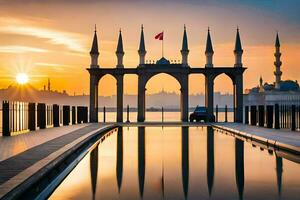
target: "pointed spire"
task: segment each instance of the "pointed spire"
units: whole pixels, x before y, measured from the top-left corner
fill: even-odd
[[[144,35],[143,29],[143,25],[141,25],[141,30],[140,43],[138,52],[141,53],[142,53],[146,52],[145,48]]]
[[[122,33],[120,28],[118,41],[117,48],[116,54],[117,53],[124,53],[123,48]]]
[[[187,38],[186,27],[184,24],[183,42],[182,43],[182,51],[189,51],[188,48],[188,43]]]
[[[277,32],[275,44],[275,47],[280,47],[280,44],[278,32]]]
[[[240,38],[239,30],[238,26],[237,28],[236,39],[234,52],[243,52],[243,51]]]
[[[214,53],[212,43],[210,34],[210,30],[208,26],[208,31],[206,45],[206,49],[205,53]]]
[[[96,29],[96,25],[95,24],[94,38],[93,37],[92,47],[90,53],[91,54],[99,54],[98,47],[97,33]]]

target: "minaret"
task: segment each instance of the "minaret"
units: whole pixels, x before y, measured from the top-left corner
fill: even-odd
[[[206,57],[206,63],[205,67],[213,67],[213,54],[214,54],[211,38],[210,34],[210,30],[208,27],[208,32],[207,36],[206,47],[205,53]]]
[[[234,51],[235,59],[235,63],[234,67],[241,67],[243,66],[242,61],[242,57],[243,51],[240,38],[239,29],[238,27],[237,30],[236,36],[235,47]]]
[[[260,76],[259,83],[259,92],[264,92],[263,81],[262,76]]]
[[[182,65],[184,66],[188,66],[188,53],[189,55],[188,43],[187,38],[186,27],[184,24],[184,28],[183,39],[181,52],[182,58]]]
[[[48,78],[48,91],[51,91],[50,78]]]
[[[280,43],[278,34],[277,32],[275,44],[275,48],[276,50],[274,54],[275,58],[275,63],[274,61],[275,69],[274,73],[275,77],[275,88],[278,89],[280,88],[280,84],[281,80],[282,71],[280,71],[280,66],[281,68],[282,63],[280,59],[281,55],[280,50]]]
[[[141,26],[141,30],[140,43],[138,52],[140,59],[139,65],[140,63],[140,65],[144,65],[145,63],[145,56],[147,52],[146,53],[145,47],[144,34],[143,29],[143,25]]]
[[[117,68],[124,68],[123,61],[124,52],[123,49],[122,34],[121,29],[119,32],[119,36],[118,41],[116,53],[117,59]]]
[[[90,68],[97,68],[99,67],[98,62],[98,58],[99,54],[98,49],[98,44],[97,35],[96,26],[95,24],[95,29],[93,41],[92,43],[92,47],[90,53],[91,59],[91,63]]]

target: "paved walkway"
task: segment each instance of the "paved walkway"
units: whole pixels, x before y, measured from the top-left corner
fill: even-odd
[[[45,169],[51,162],[60,157],[66,152],[73,148],[94,135],[100,132],[104,132],[114,126],[111,125],[88,124],[47,129],[13,137],[1,138],[0,141],[0,146],[5,145],[7,149],[2,150],[8,151],[2,155],[3,160],[0,163],[0,198],[9,191],[30,178],[41,169]],[[18,150],[10,150],[10,148],[14,148]],[[24,144],[19,147],[18,144]]]
[[[240,134],[241,134],[248,137],[249,138],[253,138],[259,140],[263,142],[267,142],[270,144],[280,145],[283,147],[288,148],[292,148],[293,151],[298,151],[300,154],[300,132],[292,131],[291,131],[287,129],[272,129],[261,127],[254,126],[238,123],[215,123],[214,126],[223,129]]]

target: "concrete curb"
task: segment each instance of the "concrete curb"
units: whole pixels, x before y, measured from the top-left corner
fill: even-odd
[[[295,146],[284,143],[270,139],[269,139],[259,136],[241,131],[240,131],[230,128],[222,126],[223,125],[212,124],[212,127],[233,133],[234,134],[250,140],[253,141],[263,144],[267,146],[272,147],[276,150],[279,150],[288,152],[293,154],[300,155],[300,147]]]

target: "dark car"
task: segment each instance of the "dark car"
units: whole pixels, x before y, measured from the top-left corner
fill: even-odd
[[[190,114],[190,122],[194,122],[195,121],[199,122],[203,120],[205,122],[209,121],[208,120],[208,115],[207,108],[202,106],[197,106],[193,113]]]

